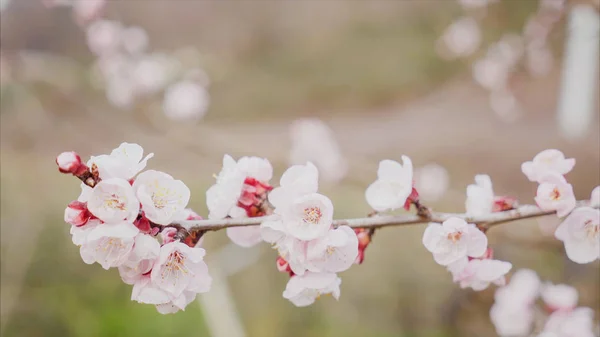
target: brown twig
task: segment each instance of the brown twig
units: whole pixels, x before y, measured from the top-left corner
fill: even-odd
[[[440,223],[453,217],[462,219],[469,223],[477,224],[481,228],[486,230],[497,225],[518,220],[538,217],[555,214],[555,211],[545,211],[534,205],[524,205],[515,209],[478,216],[474,216],[463,213],[450,213],[434,212],[427,208],[428,214],[418,215],[409,214],[403,215],[382,215],[373,217],[333,220],[334,227],[345,225],[355,228],[363,228],[374,229],[393,226],[402,226],[427,223],[432,222]],[[183,221],[180,223],[191,231],[215,231],[233,227],[238,227],[255,226],[267,220],[275,220],[279,218],[276,214],[270,216],[238,219],[206,220]],[[590,206],[589,200],[577,201],[577,207]],[[593,206],[595,209],[599,206]]]

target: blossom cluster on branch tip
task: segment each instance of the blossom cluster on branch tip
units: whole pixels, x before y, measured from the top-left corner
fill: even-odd
[[[293,165],[280,178],[280,186],[272,190],[269,196],[269,201],[274,208],[273,212],[279,219],[263,222],[260,227],[263,240],[272,244],[279,254],[277,265],[279,270],[289,273],[291,277],[282,296],[297,306],[306,306],[312,304],[320,295],[331,294],[334,298],[339,299],[341,279],[335,274],[346,270],[359,259],[359,242],[356,232],[347,226],[333,227],[333,205],[329,198],[318,193],[318,170],[313,164]]]
[[[162,314],[185,309],[198,293],[209,291],[211,280],[204,259],[205,251],[197,246],[205,231],[180,222],[184,220],[200,220],[200,216],[186,208],[190,198],[190,191],[183,182],[163,172],[145,169],[153,154],[145,155],[140,145],[124,143],[107,155],[93,156],[84,164],[75,152],[63,152],[55,159],[60,172],[74,175],[82,181],[80,196],[65,209],[65,221],[70,224],[73,243],[79,246],[82,259],[87,263],[98,263],[105,269],[117,267],[124,283],[133,285],[132,300],[155,305]],[[267,158],[243,157],[237,160],[225,154],[221,171],[215,176],[216,182],[205,192],[209,219],[235,219],[270,216],[258,226],[225,226],[229,239],[243,247],[251,247],[265,240],[277,251],[276,269],[291,276],[282,296],[297,306],[308,306],[325,293],[339,299],[341,280],[337,274],[363,262],[365,250],[371,242],[375,228],[352,228],[344,225],[333,226],[334,205],[329,198],[319,193],[319,170],[310,162],[289,167],[281,176],[278,187],[272,187],[273,168]],[[446,218],[442,223],[430,222],[423,234],[422,242],[435,261],[446,268],[460,287],[481,291],[492,285],[500,286],[491,316],[500,334],[509,336],[529,328],[532,315],[529,310],[535,298],[536,278],[526,271],[516,273],[508,287],[504,278],[512,268],[512,263],[494,259],[494,249],[488,246],[486,223],[469,223],[458,215]],[[572,187],[563,176],[574,167],[574,159],[567,159],[559,150],[545,150],[521,167],[528,179],[540,183],[535,199],[541,209],[565,218],[554,235],[564,243],[567,256],[576,263],[588,263],[599,259],[600,187],[594,188],[589,203],[577,209]],[[414,185],[412,160],[402,155],[402,164],[392,160],[380,161],[376,180],[365,191],[366,202],[376,211],[372,215],[403,208],[408,211],[414,204],[418,216],[426,221],[434,219],[432,211],[421,203]],[[495,195],[490,176],[479,173],[467,188],[465,205],[467,220],[517,208],[517,198]],[[565,286],[546,285],[542,294],[544,301],[559,314],[549,318],[548,331],[560,330],[562,325],[584,317],[574,307],[572,290]],[[506,307],[502,298],[522,295],[521,305]],[[521,319],[509,323],[513,314]]]
[[[206,201],[209,212],[208,218],[213,219],[255,217],[271,214],[272,210],[267,200],[267,193],[273,189],[269,182],[273,175],[273,170],[270,162],[266,159],[255,157],[243,157],[236,162],[231,156],[225,155],[223,159],[223,168],[216,177],[216,183],[209,188],[206,193]],[[226,228],[228,237],[235,243],[243,247],[251,247],[262,241],[259,227]]]
[[[61,172],[72,174],[82,179],[80,196],[66,207],[64,220],[71,225],[72,242],[79,247],[82,260],[87,264],[99,263],[104,269],[117,268],[124,283],[133,285],[132,300],[142,303],[153,304],[161,314],[172,313],[182,310],[195,298],[196,294],[210,290],[211,278],[203,258],[206,251],[179,237],[170,228],[162,233],[161,239],[157,241],[157,235],[163,226],[180,220],[201,218],[186,207],[190,198],[190,191],[184,183],[163,172],[151,170],[143,171],[153,154],[143,157],[143,148],[136,144],[123,143],[108,155],[92,156],[85,165],[74,152],[66,152],[59,155],[56,160]]]
[[[575,164],[575,159],[571,158],[567,159],[561,151],[554,149],[548,149],[537,154],[532,160],[522,164],[522,170],[529,180],[539,183],[535,200],[541,210],[556,211],[557,216],[561,218],[567,216],[555,231],[555,237],[564,243],[567,256],[573,261],[580,264],[592,262],[600,258],[600,211],[597,207],[600,203],[600,186],[593,190],[590,199],[590,207],[581,207],[576,209],[576,201],[572,185],[568,183],[564,176],[572,170]]]
[[[528,269],[520,269],[512,276],[509,284],[496,290],[495,297],[495,302],[490,311],[490,318],[499,336],[504,337],[533,336],[542,337],[594,337],[594,314],[592,309],[587,307],[577,307],[578,293],[576,289],[570,286],[562,284],[556,285],[549,283],[542,284],[536,273]],[[538,297],[542,300],[538,306],[537,302]],[[534,329],[535,321],[539,326]],[[531,330],[537,330],[533,335]]]

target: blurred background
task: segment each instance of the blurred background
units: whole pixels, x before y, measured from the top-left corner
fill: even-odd
[[[9,337],[66,336],[118,336],[397,337],[496,336],[488,315],[495,288],[480,292],[458,289],[445,269],[436,264],[420,242],[424,226],[389,228],[376,232],[363,264],[343,273],[340,302],[327,297],[306,308],[296,308],[281,296],[288,278],[275,268],[276,253],[265,244],[249,249],[231,246],[224,232],[206,234],[204,243],[215,282],[214,290],[176,315],[159,315],[154,307],[130,302],[131,287],[121,282],[117,271],[83,263],[62,218],[67,203],[79,196],[79,182],[58,173],[54,160],[60,151],[75,150],[86,160],[91,155],[108,153],[122,142],[136,142],[155,155],[148,165],[183,180],[192,189],[191,208],[206,216],[204,193],[218,172],[225,152],[235,157],[254,155],[268,158],[275,167],[274,185],[290,163],[313,160],[321,170],[321,192],[334,200],[336,218],[362,217],[371,211],[363,198],[365,189],[375,179],[378,161],[410,155],[416,168],[416,183],[428,205],[440,211],[463,212],[466,187],[479,172],[491,175],[496,195],[514,195],[523,203],[532,203],[536,188],[520,171],[520,164],[546,148],[558,148],[578,163],[568,176],[578,199],[588,199],[592,188],[600,184],[600,138],[598,115],[598,1],[523,0],[337,1],[203,1],[1,0],[0,69],[1,101],[1,335]],[[510,223],[490,230],[489,239],[498,259],[513,262],[513,269],[532,268],[545,280],[573,285],[580,291],[580,305],[600,309],[599,264],[577,265],[566,258],[562,243],[552,237],[557,220],[552,217]]]

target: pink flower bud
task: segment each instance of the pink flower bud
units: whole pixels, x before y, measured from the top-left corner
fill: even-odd
[[[277,268],[280,272],[285,272],[289,274],[290,276],[291,277],[295,275],[295,274],[291,269],[288,262],[283,258],[280,256],[279,255],[276,262]]]
[[[65,210],[64,217],[65,222],[77,227],[85,225],[91,217],[91,213],[87,209],[86,203],[78,201],[72,201]]]
[[[162,242],[163,245],[170,243],[174,241],[174,238],[177,233],[177,229],[172,227],[167,227],[161,232]]]
[[[75,175],[82,174],[88,168],[81,161],[80,156],[76,152],[70,151],[72,152],[64,152],[60,154],[56,157],[56,162],[58,166],[61,173],[71,174]]]
[[[365,251],[368,245],[370,244],[371,240],[371,236],[368,230],[363,228],[358,228],[353,231],[356,233],[358,240],[358,255],[354,263],[356,264],[360,264],[364,261]]]
[[[149,221],[145,216],[141,216],[136,219],[133,224],[140,230],[140,232],[148,234],[152,232],[152,228]]]
[[[354,263],[357,264],[362,264],[362,261],[363,263],[365,252],[364,254],[364,249],[359,249],[359,251],[356,259]]]
[[[499,212],[506,211],[514,209],[518,206],[518,202],[516,198],[508,196],[499,196],[501,197],[496,196],[494,199],[493,208],[492,207],[492,212]]]
[[[411,204],[419,202],[419,194],[417,190],[413,187],[411,191],[411,193],[406,200],[405,204],[404,205],[404,209],[408,211],[410,208]],[[413,181],[413,185],[414,187],[414,183]]]
[[[186,220],[190,221],[191,220],[201,220],[203,219],[202,216],[198,215],[198,214],[191,210],[190,210],[188,215],[186,219]]]

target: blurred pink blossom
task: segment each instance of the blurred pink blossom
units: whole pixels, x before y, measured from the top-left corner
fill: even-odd
[[[291,147],[289,158],[290,165],[299,164],[303,164],[310,160],[319,170],[320,176],[325,182],[336,183],[346,176],[348,169],[348,165],[346,160],[342,153],[331,129],[322,120],[315,118],[299,119],[293,122],[290,127]]]
[[[459,3],[465,10],[474,9],[487,7],[488,5],[496,2],[500,0],[457,0]]]
[[[463,17],[453,22],[449,27],[448,26],[438,41],[438,52],[444,57],[448,58],[465,57],[470,55],[477,50],[481,42],[481,33],[480,28],[476,20],[471,17]]]
[[[472,66],[473,79],[480,85],[486,89],[491,90],[504,88],[508,82],[509,70],[505,63],[501,62],[501,60],[485,57],[474,62]]]
[[[548,74],[552,69],[554,62],[554,58],[552,53],[549,48],[545,47],[539,47],[534,44],[530,44],[527,46],[526,61],[526,65],[528,70],[531,75],[536,76],[543,76]]]
[[[490,93],[490,106],[492,110],[498,118],[502,121],[506,123],[513,123],[517,121],[521,116],[522,111],[520,107],[519,103],[513,92],[505,88],[494,90]]]
[[[570,311],[556,311],[550,315],[544,327],[544,333],[552,333],[558,337],[593,337],[597,335],[594,332],[594,312],[591,308],[581,307]]]
[[[141,94],[155,94],[165,87],[169,78],[171,60],[168,55],[160,53],[145,54],[138,58],[131,69],[132,80],[134,84],[136,93]]]
[[[204,87],[195,82],[186,80],[175,83],[166,90],[163,102],[163,110],[166,116],[171,119],[176,121],[197,120],[201,119],[206,113],[209,103],[209,97],[208,93]]]
[[[119,22],[101,19],[93,22],[86,29],[86,38],[89,49],[95,54],[99,56],[114,53],[119,49],[121,41],[121,35],[123,31],[123,26]]]
[[[442,166],[435,163],[431,163],[417,169],[414,174],[415,182],[415,188],[418,190],[420,198],[424,201],[429,202],[434,202],[442,198],[448,189],[450,182],[449,172]]]
[[[578,299],[578,293],[576,289],[570,286],[563,284],[555,285],[551,283],[547,283],[542,286],[541,291],[541,297],[548,307],[553,311],[558,310],[571,310],[576,307]]]
[[[73,5],[73,14],[76,22],[81,25],[85,25],[91,21],[91,20],[95,19],[101,15],[104,9],[106,4],[106,0],[73,0],[72,7]]]
[[[525,336],[530,332],[534,317],[533,305],[539,293],[540,279],[534,271],[527,269],[519,269],[512,277],[509,284],[496,290],[494,298],[495,302],[490,311],[490,318],[499,336],[504,337],[510,337]]]
[[[137,26],[132,26],[127,28],[123,31],[121,40],[123,47],[128,53],[133,54],[138,54],[143,52],[147,49],[149,42],[149,38],[145,29]]]

